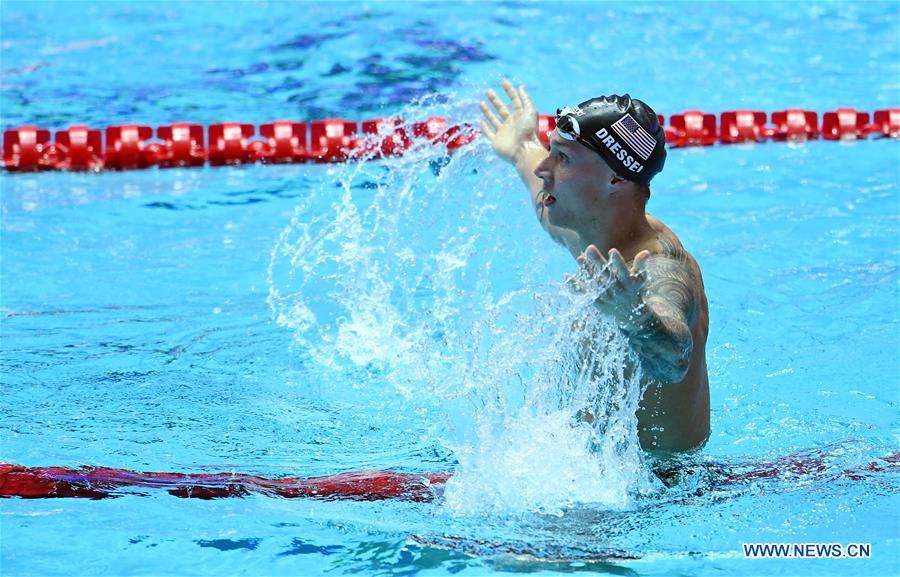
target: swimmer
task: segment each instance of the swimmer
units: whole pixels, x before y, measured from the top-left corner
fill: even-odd
[[[498,156],[513,165],[529,190],[538,220],[552,239],[566,248],[601,290],[595,305],[614,318],[641,360],[646,389],[638,410],[639,439],[644,450],[667,452],[686,451],[700,447],[709,435],[709,393],[705,350],[708,333],[708,307],[700,269],[673,231],[646,211],[651,179],[662,170],[666,159],[665,135],[654,111],[644,103],[625,95],[593,98],[577,106],[558,109],[549,151],[540,143],[537,111],[523,85],[517,89],[505,79],[502,84],[509,100],[509,106],[491,89],[481,107],[484,117],[480,128]]]

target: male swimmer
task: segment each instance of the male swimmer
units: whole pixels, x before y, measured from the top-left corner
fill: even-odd
[[[644,450],[670,452],[690,450],[701,446],[709,435],[709,394],[705,350],[708,331],[708,308],[700,268],[673,232],[659,220],[645,212],[652,178],[662,170],[666,159],[665,134],[653,109],[628,95],[600,97],[556,111],[557,128],[551,133],[549,153],[538,139],[538,113],[523,85],[516,89],[505,79],[502,84],[510,102],[511,110],[492,89],[486,92],[490,104],[482,102],[482,131],[499,157],[514,165],[529,191],[540,223],[553,240],[566,247],[591,278],[603,288],[595,305],[614,318],[640,359],[647,388],[638,410],[639,437]]]

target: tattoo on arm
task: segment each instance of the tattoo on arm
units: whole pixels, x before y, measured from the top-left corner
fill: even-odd
[[[683,379],[689,367],[693,344],[690,326],[697,314],[696,281],[691,265],[684,250],[665,239],[660,239],[663,245],[663,253],[650,257],[647,261],[647,283],[643,292],[643,303],[626,333],[641,358],[642,365],[650,377],[662,382],[678,382]]]

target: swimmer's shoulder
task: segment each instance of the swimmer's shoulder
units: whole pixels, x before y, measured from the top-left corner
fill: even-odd
[[[645,213],[648,222],[657,235],[650,246],[646,247],[652,254],[670,258],[685,264],[701,291],[705,290],[699,265],[693,256],[684,247],[677,235],[663,222],[649,213]]]
[[[657,233],[659,242],[653,248],[649,249],[652,254],[658,254],[675,257],[676,256],[687,255],[683,245],[680,240],[675,234],[667,225],[657,218],[649,213],[646,213],[647,220],[653,230]],[[669,253],[678,253],[678,255],[674,254]]]
[[[651,257],[658,256],[665,260],[660,262],[677,263],[674,269],[664,266],[669,270],[682,271],[677,276],[691,288],[690,292],[692,296],[689,308],[686,312],[689,324],[693,331],[699,331],[695,338],[701,335],[704,344],[708,330],[708,303],[705,292],[705,286],[699,265],[693,256],[684,247],[680,240],[671,229],[656,217],[646,213],[647,220],[656,235],[649,245],[644,248],[650,251]]]

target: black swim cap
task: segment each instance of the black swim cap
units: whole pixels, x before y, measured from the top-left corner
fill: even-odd
[[[655,175],[662,171],[666,160],[665,133],[655,112],[646,104],[625,94],[597,97],[584,102],[573,108],[567,107],[557,110],[557,130],[560,136],[568,140],[575,140],[601,155],[613,171],[622,178],[647,186]]]

